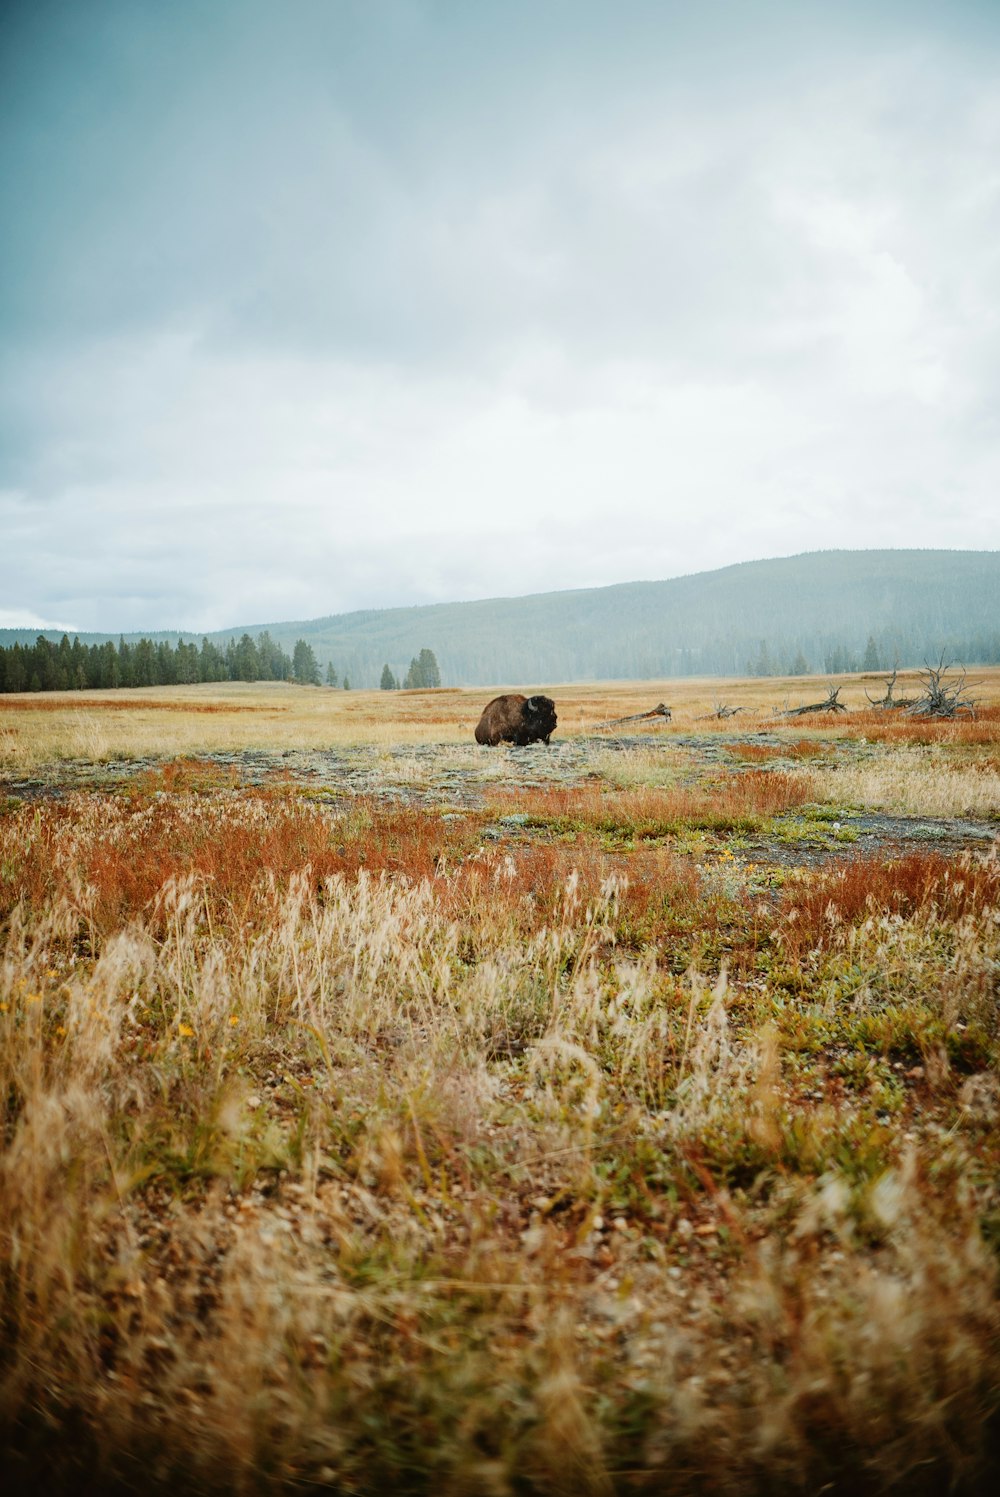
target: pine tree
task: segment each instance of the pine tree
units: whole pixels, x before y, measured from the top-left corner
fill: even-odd
[[[178,640],[176,655],[176,678],[178,683],[186,685],[197,683],[199,670],[198,651],[194,643],[186,644],[182,640]]]
[[[112,641],[108,641],[101,648],[100,685],[105,687],[116,688],[122,684],[122,673],[119,661],[118,651]]]
[[[133,663],[134,685],[139,686],[150,686],[155,685],[155,651],[152,642],[143,636],[133,648]]]
[[[882,666],[877,645],[873,635],[869,635],[864,656],[862,668],[865,672],[882,670]]]
[[[300,639],[295,642],[293,654],[293,673],[295,681],[305,684],[320,684],[320,676],[319,667],[312,647],[304,640]]]
[[[749,664],[749,674],[758,677],[765,677],[774,674],[774,670],[768,645],[766,640],[761,639],[756,657]]]
[[[9,653],[7,659],[5,690],[12,692],[22,692],[25,688],[27,677],[24,658],[24,652],[19,644],[15,643]]]
[[[172,685],[177,683],[177,654],[168,641],[160,641],[156,644],[154,667],[156,678],[154,685]]]
[[[327,685],[331,687],[336,687],[338,683],[338,677],[331,660],[327,665],[325,681]]]
[[[246,683],[252,683],[260,678],[260,661],[257,646],[249,634],[244,633],[235,647],[234,656],[235,678]]]
[[[56,669],[56,681],[57,689],[65,690],[75,685],[72,651],[68,636],[64,633],[59,644]]]
[[[380,684],[380,689],[384,691],[397,689],[398,683],[392,672],[387,662],[383,668]]]
[[[824,655],[824,669],[827,674],[834,675],[846,673],[851,667],[844,645],[836,644]]]
[[[441,687],[440,672],[436,658],[432,650],[425,648],[420,650],[419,665],[422,687],[430,689]]]
[[[86,649],[81,643],[78,636],[75,635],[72,648],[72,666],[71,670],[72,684],[76,689],[84,689],[87,685],[87,673],[88,653]]]
[[[292,662],[286,652],[272,637],[266,629],[258,635],[256,646],[260,679],[273,680],[287,680],[292,674]]]

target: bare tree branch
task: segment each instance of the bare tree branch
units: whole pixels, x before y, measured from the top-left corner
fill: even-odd
[[[631,722],[654,720],[670,721],[672,717],[671,709],[662,702],[648,712],[635,714],[617,719],[609,720],[592,725],[597,728],[611,727]]]
[[[893,692],[899,668],[894,668],[891,677],[885,682],[886,690],[882,698],[877,699],[870,696],[866,688],[866,697],[872,706],[880,710],[896,710],[910,708],[916,703],[916,698],[895,698]]]
[[[720,703],[716,700],[712,712],[699,716],[695,721],[714,720],[725,720],[739,713],[751,710],[744,706],[733,706]]]
[[[844,712],[848,711],[847,707],[838,700],[841,687],[834,688],[830,685],[828,697],[822,702],[810,704],[791,709],[787,709],[778,715],[789,717],[794,717],[812,713],[829,712]]]
[[[961,715],[976,716],[977,699],[965,695],[967,686],[982,684],[978,682],[968,683],[966,668],[961,667],[957,678],[948,674],[953,668],[950,662],[946,664],[942,655],[937,668],[926,665],[920,677],[924,693],[905,708],[907,715],[932,718],[951,719]]]

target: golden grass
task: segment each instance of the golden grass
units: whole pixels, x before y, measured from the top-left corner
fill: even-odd
[[[609,1493],[986,1493],[996,1466],[1000,1384],[1000,1020],[1000,892],[995,858],[858,860],[761,876],[724,839],[819,798],[922,815],[996,814],[1000,723],[988,710],[975,725],[883,724],[861,711],[825,720],[698,722],[715,700],[780,704],[775,682],[682,682],[555,688],[562,738],[667,699],[676,716],[641,748],[593,750],[586,783],[509,788],[517,755],[475,747],[471,729],[490,692],[346,693],[283,687],[196,688],[77,697],[0,699],[1,768],[9,776],[73,758],[150,757],[119,794],[0,806],[0,1416],[5,1490],[194,1492]],[[372,744],[367,773],[419,796],[441,771],[473,777],[483,809],[448,813],[365,794],[310,801],[281,773],[249,792],[218,750],[345,747]],[[672,741],[710,729],[714,763]],[[791,700],[816,700],[823,683],[793,682]],[[544,779],[559,759],[537,750],[530,777]]]
[[[906,815],[950,818],[1000,816],[1000,771],[973,761],[949,761],[940,750],[912,747],[890,747],[868,760],[827,767],[809,766],[808,777],[818,797],[840,803]]]
[[[502,688],[468,688],[421,692],[344,691],[275,683],[226,685],[0,696],[0,773],[21,773],[58,760],[102,761],[173,754],[192,755],[248,749],[320,749],[361,744],[470,744],[483,705]],[[774,710],[823,698],[825,678],[648,681],[547,687],[559,713],[558,740],[593,732],[597,723],[646,711],[663,699],[673,708],[673,722],[661,725],[630,724],[599,730],[608,736],[646,734],[654,741],[694,731],[729,734],[778,729],[791,743],[817,735],[890,735],[917,741],[1000,744],[1000,709],[975,724],[918,724],[891,715],[867,713],[866,689],[875,694],[878,678],[861,676],[842,678],[842,697],[851,714],[775,720]],[[983,668],[976,691],[985,707],[1000,705],[1000,668]],[[706,716],[718,702],[744,705],[746,712],[722,722]],[[909,692],[914,682],[900,677],[899,690]]]
[[[182,763],[114,802],[85,795],[0,816],[0,1415],[7,1489],[235,1492],[644,1492],[987,1491],[1000,1378],[996,1254],[1000,1152],[997,877],[992,861],[847,864],[770,902],[739,881],[730,894],[665,848],[608,856],[594,846],[480,845],[481,820],[359,800],[326,810],[278,792],[235,795]],[[629,791],[564,796],[569,812],[635,811]],[[674,791],[638,790],[643,809]]]

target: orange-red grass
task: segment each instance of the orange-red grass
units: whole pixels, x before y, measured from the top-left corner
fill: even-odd
[[[726,900],[704,888],[698,869],[662,846],[615,854],[593,842],[481,844],[481,815],[448,821],[422,808],[359,799],[335,811],[246,791],[237,798],[176,796],[153,802],[96,802],[82,796],[21,811],[0,821],[0,919],[19,902],[37,910],[62,896],[73,900],[95,935],[108,935],[139,915],[158,926],[159,896],[168,880],[194,874],[213,923],[242,927],[266,919],[273,898],[305,867],[317,888],[331,875],[386,874],[413,882],[433,878],[440,913],[473,931],[480,922],[506,921],[515,933],[528,933],[566,917],[567,880],[574,874],[574,898],[584,907],[598,901],[613,875],[618,886],[618,937],[631,946],[712,933],[726,916]]]
[[[829,745],[809,740],[803,740],[779,745],[749,743],[724,745],[724,753],[741,761],[763,763],[778,759],[814,759],[829,752]]]
[[[627,854],[604,851],[595,843],[525,843],[495,850],[454,869],[438,897],[441,909],[450,917],[464,922],[476,906],[486,885],[489,890],[489,915],[494,918],[505,905],[510,916],[526,929],[561,920],[568,879],[574,875],[575,895],[582,907],[595,903],[613,877],[618,885],[618,936],[632,946],[659,941],[697,928],[709,932],[719,924],[721,900],[706,891],[699,870],[693,863],[662,848],[642,848]]]
[[[240,783],[239,770],[233,765],[224,765],[212,760],[193,757],[180,757],[162,765],[157,765],[141,772],[126,786],[126,794],[133,798],[147,798],[156,792],[175,793],[193,792],[198,793],[215,790],[237,788]]]
[[[900,711],[869,710],[853,713],[840,724],[851,733],[873,741],[906,744],[911,743],[924,744],[983,745],[1000,744],[1000,705],[978,708],[976,718],[935,719],[909,716]]]
[[[412,807],[385,808],[352,802],[349,817],[337,818],[313,807],[246,793],[236,801],[199,802],[190,796],[137,806],[104,801],[101,819],[86,819],[87,802],[78,800],[49,804],[3,821],[4,878],[0,882],[0,919],[21,899],[34,907],[61,894],[81,899],[95,928],[108,933],[132,917],[153,908],[158,892],[170,878],[193,873],[203,879],[214,918],[251,918],[269,882],[283,888],[293,874],[308,866],[317,882],[337,872],[353,874],[361,867],[419,878],[431,876],[450,839],[464,835],[450,824]]]
[[[804,776],[771,771],[751,770],[725,775],[707,787],[608,789],[593,785],[495,792],[490,802],[499,815],[518,811],[533,820],[564,828],[581,827],[629,836],[654,836],[679,823],[725,826],[746,818],[774,815],[809,801],[812,787]]]
[[[956,861],[935,853],[915,853],[890,861],[850,860],[826,868],[807,887],[786,891],[779,912],[785,935],[799,952],[824,944],[840,923],[855,924],[870,914],[910,915],[921,908],[934,905],[942,918],[950,922],[1000,906],[1000,864],[967,858]]]
[[[234,701],[222,703],[197,703],[189,700],[167,701],[138,697],[134,700],[85,696],[78,697],[60,693],[54,699],[44,695],[20,696],[7,696],[0,699],[3,711],[28,713],[84,710],[91,712],[135,712],[158,711],[191,714],[272,713],[289,711],[289,707],[280,703],[248,704]]]

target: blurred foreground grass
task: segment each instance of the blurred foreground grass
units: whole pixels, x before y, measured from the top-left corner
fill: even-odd
[[[1000,1093],[997,1008],[1000,966],[1000,872],[995,857],[908,857],[775,870],[745,860],[732,829],[842,788],[821,754],[785,755],[684,788],[658,748],[601,759],[580,788],[494,791],[483,809],[456,813],[358,796],[320,805],[285,784],[241,793],[211,761],[152,770],[122,794],[6,806],[0,821],[0,1250],[0,1404],[7,1490],[79,1491],[562,1493],[985,1492],[993,1487],[1000,1378]],[[922,766],[956,777],[953,803],[992,782],[989,744],[874,745],[861,767],[896,784],[902,754],[922,756],[900,780],[919,804]],[[263,712],[188,714],[147,708],[160,750],[286,731]],[[430,693],[412,709],[414,739],[452,732],[431,718],[458,695]],[[298,735],[331,731],[319,692],[287,714]],[[587,717],[645,705],[638,688],[585,699]],[[521,819],[502,841],[483,838],[488,824],[517,805]],[[143,741],[127,710],[120,744]],[[12,711],[16,728],[47,719]]]

